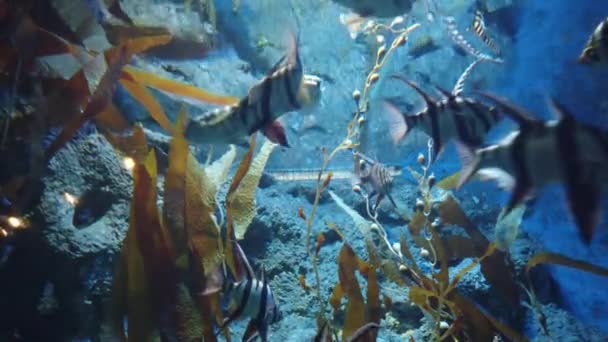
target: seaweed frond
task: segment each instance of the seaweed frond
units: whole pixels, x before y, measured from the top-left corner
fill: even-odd
[[[259,152],[251,163],[247,172],[243,178],[235,195],[232,202],[232,209],[234,220],[234,225],[235,237],[239,240],[243,239],[249,226],[256,215],[256,209],[255,192],[266,164],[272,152],[277,145],[269,140],[266,139]]]

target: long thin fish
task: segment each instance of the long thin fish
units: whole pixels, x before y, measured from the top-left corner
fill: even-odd
[[[481,39],[483,43],[491,49],[497,56],[501,56],[501,52],[498,46],[495,42],[489,35],[487,31],[483,14],[480,10],[476,10],[472,25],[472,28],[475,34]]]
[[[459,46],[468,53],[474,56],[478,59],[490,60],[498,63],[502,63],[503,61],[501,58],[492,56],[482,52],[478,50],[468,41],[465,38],[459,31],[456,22],[455,18],[451,17],[445,17],[444,20],[448,34],[455,44]]]

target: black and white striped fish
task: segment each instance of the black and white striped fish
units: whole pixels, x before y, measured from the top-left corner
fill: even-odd
[[[433,142],[433,159],[434,161],[448,141],[455,139],[468,146],[474,148],[482,146],[487,134],[499,121],[501,117],[496,107],[489,106],[472,98],[461,96],[465,81],[472,70],[482,59],[472,63],[465,71],[457,82],[452,92],[448,91],[436,86],[435,87],[441,94],[441,99],[436,99],[424,91],[415,83],[409,80],[395,76],[409,85],[421,95],[425,103],[425,108],[414,115],[402,113],[393,105],[388,102],[386,106],[392,139],[396,144],[400,141],[413,129],[418,128],[430,136]]]
[[[598,25],[590,36],[581,54],[578,59],[579,63],[588,64],[608,64],[608,18],[606,18]]]
[[[289,47],[287,54],[277,62],[264,78],[250,88],[248,94],[235,105],[210,111],[190,120],[185,131],[186,136],[192,143],[230,144],[246,144],[249,136],[260,130],[272,141],[283,146],[288,146],[285,130],[277,119],[288,112],[295,111],[315,104],[320,99],[320,78],[304,74],[303,67],[299,54],[297,38],[290,34]]]
[[[459,148],[464,165],[461,173],[460,186],[476,173],[483,178],[497,180],[500,186],[512,190],[512,194],[506,209],[506,214],[532,194],[533,190],[551,183],[564,183],[569,204],[583,240],[588,243],[592,238],[597,224],[601,190],[608,184],[608,132],[576,121],[569,111],[553,99],[551,103],[554,111],[558,116],[558,120],[546,122],[538,120],[505,100],[489,94],[481,94],[499,104],[502,112],[516,121],[521,128],[507,136],[501,143],[474,151],[468,149],[463,146]]]
[[[390,168],[376,160],[373,159],[359,152],[354,152],[355,160],[359,162],[356,165],[354,175],[355,179],[355,183],[366,187],[367,198],[370,202],[376,196],[376,200],[371,209],[375,212],[381,202],[385,197],[388,198],[392,205],[396,208],[397,206],[390,193],[393,180],[393,174],[395,170]]]
[[[358,329],[350,336],[343,341],[348,342],[361,342],[365,341],[369,339],[368,333],[371,331],[377,330],[381,327],[378,323],[370,322],[364,325]],[[315,336],[311,342],[327,342],[340,341],[336,338],[332,335],[331,327],[328,321],[323,321]]]
[[[225,292],[231,295],[231,310],[227,317],[221,325],[218,333],[220,332],[233,321],[242,317],[247,317],[251,319],[248,325],[242,341],[253,341],[257,335],[263,342],[267,341],[268,326],[282,319],[282,315],[279,309],[275,298],[263,270],[261,272],[260,277],[256,277],[244,253],[238,243],[234,243],[235,248],[240,257],[243,262],[245,270],[245,278],[235,283],[229,283]]]
[[[500,56],[501,52],[498,46],[495,42],[490,36],[487,31],[483,14],[481,10],[476,10],[472,24],[472,28],[474,32],[481,40],[481,41],[493,51],[495,55]]]

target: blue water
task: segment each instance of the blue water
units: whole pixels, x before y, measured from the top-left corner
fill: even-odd
[[[239,99],[250,95],[249,91],[285,53],[285,37],[296,34],[304,72],[321,78],[321,96],[318,104],[280,117],[290,148],[276,147],[256,192],[256,214],[241,244],[257,275],[264,269],[285,318],[269,327],[269,341],[310,341],[317,331],[315,319],[320,306],[315,291],[305,291],[297,280],[302,275],[305,285],[315,286],[312,260],[305,250],[306,218],[312,213],[316,175],[326,154],[342,142],[354,109],[353,90],[362,90],[381,44],[390,43],[399,33],[383,31],[393,18],[361,18],[359,29],[379,23],[377,32],[361,33],[354,40],[339,18],[352,12],[334,0],[214,0],[214,7],[205,6],[206,0],[121,0],[124,11],[139,26],[163,26],[198,57],[182,56],[179,50],[133,56],[130,65],[160,77]],[[0,129],[10,120],[7,146],[0,149],[0,333],[0,341],[106,341],[109,335],[106,315],[111,304],[113,285],[125,235],[132,220],[132,173],[125,165],[124,152],[111,145],[91,121],[74,131],[74,138],[49,161],[30,160],[50,146],[64,127],[54,123],[54,114],[28,121],[35,105],[29,96],[40,85],[46,95],[63,92],[62,81],[44,74],[45,64],[35,59],[20,80],[17,101],[13,95],[11,70],[1,70]],[[496,13],[486,13],[487,28],[502,50],[503,63],[484,63],[474,70],[464,94],[478,99],[475,89],[497,94],[545,121],[556,118],[547,105],[550,97],[562,104],[580,121],[608,131],[608,65],[583,65],[576,62],[591,32],[608,14],[608,0],[512,0],[513,4]],[[434,83],[448,90],[474,58],[451,42],[444,27],[445,16],[453,16],[461,33],[478,49],[489,52],[469,27],[477,4],[511,2],[506,0],[417,0],[404,25],[421,24],[404,46],[395,50],[380,72],[380,80],[369,92],[370,106],[362,121],[367,133],[360,150],[381,162],[401,168],[391,190],[398,203],[398,214],[390,204],[381,205],[377,222],[385,227],[390,245],[409,233],[401,210],[412,210],[420,193],[408,168],[419,170],[418,154],[427,155],[427,136],[412,133],[398,145],[392,144],[381,103],[388,98],[410,114],[423,108],[422,100],[413,90],[386,77],[397,74],[415,81],[428,91]],[[608,195],[602,194],[600,219],[591,243],[584,243],[570,212],[564,188],[560,183],[536,189],[521,223],[520,232],[510,256],[521,267],[534,252],[549,251],[608,269]],[[541,265],[532,278],[548,316],[555,341],[608,341],[608,278],[563,266]],[[323,192],[311,229],[311,243],[321,233],[325,241],[318,255],[320,293],[326,302],[340,277],[336,260],[343,241],[329,227],[337,226],[362,260],[368,258],[363,239],[352,219]],[[377,341],[402,341],[416,335],[416,341],[426,341],[431,331],[430,317],[409,302],[405,291],[380,273],[380,292],[394,299],[394,306],[386,309]],[[111,103],[129,124],[142,124],[159,163],[158,206],[163,207],[170,137],[125,86],[113,84]],[[473,181],[453,192],[470,218],[491,241],[497,214],[511,196],[492,182]],[[535,341],[543,341],[531,310],[508,322],[516,313],[497,305],[496,293],[477,266],[463,277],[458,289],[474,300],[487,305],[483,309]],[[191,101],[156,90],[149,90],[172,122],[183,105],[193,117],[223,106]],[[76,46],[82,44],[75,38],[88,31],[70,32],[69,20],[56,13],[47,17],[41,1],[30,13],[34,22]],[[368,222],[364,201],[353,189],[352,179],[332,179],[328,187]],[[459,170],[462,164],[456,144],[448,143],[430,170],[439,180]],[[213,276],[189,269],[178,276],[194,296],[208,296],[200,287]],[[100,0],[77,0],[86,2],[90,13],[74,14],[98,24],[113,17]],[[212,147],[191,143],[190,148],[201,164],[226,152],[225,143]],[[511,120],[504,120],[488,134],[484,145],[492,145],[517,128]],[[343,150],[327,166],[337,173],[353,171],[352,152]],[[217,193],[216,221],[225,229],[225,199],[227,184]],[[420,247],[412,249],[423,273],[438,269]],[[437,47],[415,59],[408,51],[427,37]],[[12,192],[23,181],[39,184],[27,172],[34,168],[44,187]],[[337,329],[343,327],[344,305],[334,315],[329,308],[324,314]],[[240,340],[250,317],[231,325],[233,339]],[[310,178],[276,182],[269,174],[300,175],[306,170]],[[464,258],[449,265],[452,276],[474,259]],[[8,228],[12,216],[24,217],[25,229]],[[222,302],[230,302],[227,281],[213,291],[222,291]],[[227,182],[247,149],[240,145]],[[9,39],[0,37],[12,49],[18,36],[9,29]],[[15,207],[27,195],[32,197],[28,208]],[[170,321],[168,312],[161,312],[157,323]],[[81,203],[67,203],[67,195],[81,197]],[[435,20],[429,20],[425,4],[431,4]],[[17,51],[18,58],[26,58],[32,51]],[[124,317],[121,327],[137,326]],[[114,134],[124,138],[133,131],[129,129]],[[364,276],[357,277],[366,298]],[[213,44],[198,40],[208,34]],[[79,53],[98,56],[78,47]],[[34,134],[38,146],[27,138]],[[260,146],[264,138],[256,132]],[[37,136],[42,127],[46,136]]]

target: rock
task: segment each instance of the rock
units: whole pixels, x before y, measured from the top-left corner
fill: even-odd
[[[123,168],[122,161],[108,142],[101,135],[91,134],[68,144],[50,161],[49,170],[44,179],[45,188],[37,210],[46,226],[43,233],[52,251],[73,259],[77,259],[101,253],[112,253],[118,251],[127,229],[131,188],[131,178],[127,170]],[[77,228],[73,224],[74,207],[65,199],[65,192],[78,198],[89,191],[102,191],[111,205],[97,220],[84,227]]]

